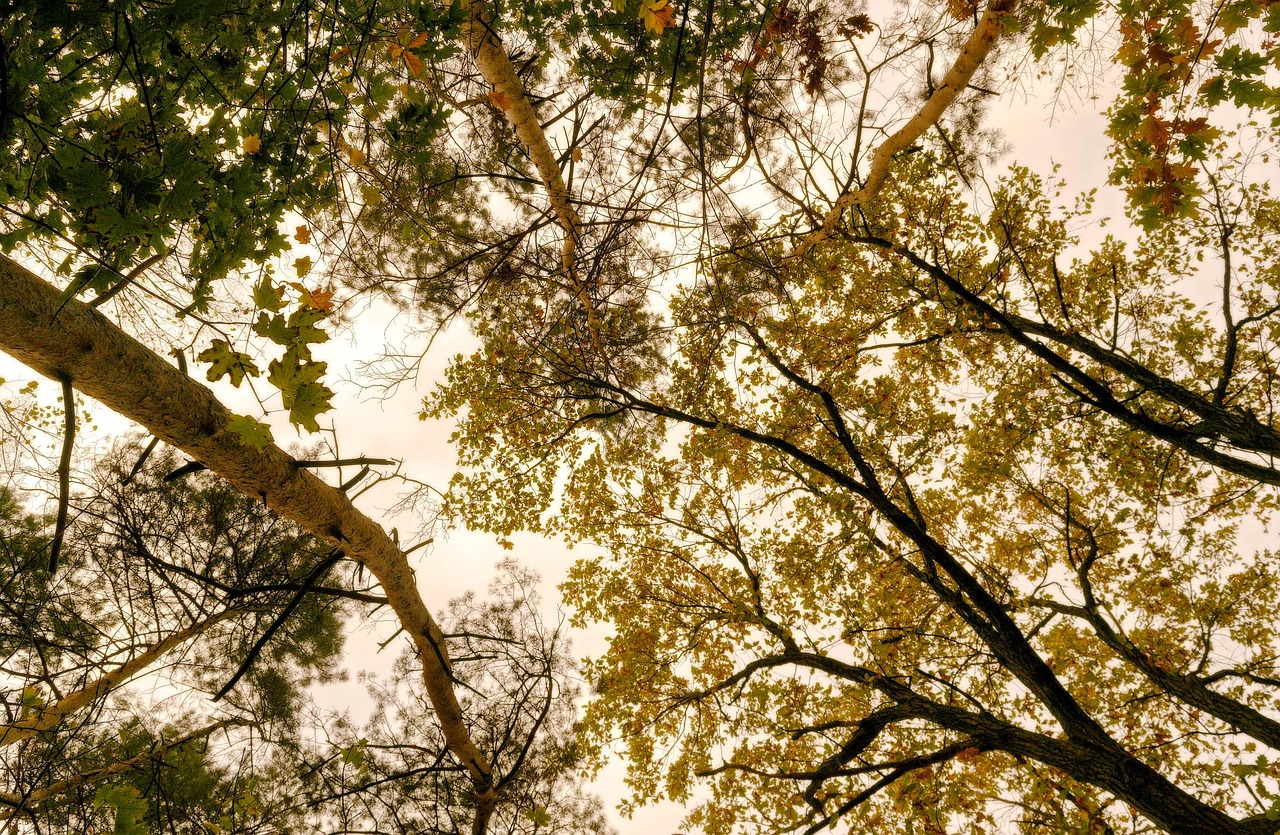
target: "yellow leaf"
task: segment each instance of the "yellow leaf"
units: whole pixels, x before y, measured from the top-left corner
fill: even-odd
[[[248,155],[256,154],[261,149],[261,140],[259,136],[255,135],[245,135],[242,140],[242,151]]]
[[[362,199],[366,207],[373,207],[382,201],[382,195],[376,187],[368,184],[360,184],[360,190]]]
[[[572,160],[576,162],[582,161],[583,157],[583,153],[580,147],[573,147],[571,154]]]
[[[297,227],[295,231],[295,239],[302,244],[308,244],[311,238],[311,232],[308,226],[304,224]]]
[[[299,278],[305,277],[311,270],[313,266],[312,259],[308,256],[304,256],[295,260],[294,266]]]
[[[348,146],[346,150],[350,161],[354,165],[360,165],[366,160],[366,156],[362,150],[354,146]]]

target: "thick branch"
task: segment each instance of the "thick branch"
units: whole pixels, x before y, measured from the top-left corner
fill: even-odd
[[[1280,831],[1280,823],[1258,819],[1236,820],[1189,794],[1119,746],[1104,740],[1053,737],[1027,730],[987,713],[975,712],[936,701],[915,691],[905,680],[892,677],[818,653],[806,652],[775,655],[757,659],[714,687],[683,697],[690,701],[717,693],[749,678],[756,671],[789,665],[814,669],[873,688],[896,704],[896,709],[881,709],[876,715],[894,720],[915,716],[964,737],[964,747],[975,747],[982,751],[1000,751],[1049,765],[1080,781],[1097,786],[1115,795],[1166,831],[1183,835],[1201,835],[1235,833],[1267,835]],[[960,752],[953,746],[942,750],[950,755]]]
[[[901,128],[890,136],[873,152],[869,172],[861,188],[840,195],[819,228],[806,235],[794,251],[793,257],[801,257],[835,232],[845,211],[869,202],[877,195],[887,178],[892,158],[909,147],[932,126],[938,122],[946,110],[967,86],[990,52],[1002,30],[1002,19],[1015,9],[1017,0],[990,0],[982,17],[941,82],[917,113]]]
[[[239,613],[232,609],[213,616],[195,625],[172,634],[88,685],[11,723],[0,725],[0,747],[13,744],[55,727],[70,715],[87,707],[105,696],[148,668],[168,652],[202,633],[210,627]]]
[[[1242,459],[1216,449],[1200,440],[1204,434],[1218,434],[1250,451],[1280,450],[1280,434],[1248,415],[1230,411],[1152,372],[1144,366],[1077,335],[1059,331],[1049,325],[1006,313],[982,298],[945,270],[909,249],[882,238],[860,237],[858,241],[893,251],[944,285],[971,309],[988,319],[1020,345],[1078,386],[1073,392],[1086,402],[1131,427],[1160,439],[1215,467],[1267,484],[1280,485],[1280,472],[1275,467]],[[1033,336],[1042,336],[1077,351],[1118,372],[1170,403],[1189,409],[1204,418],[1200,431],[1169,425],[1127,405],[1115,396],[1110,387]]]

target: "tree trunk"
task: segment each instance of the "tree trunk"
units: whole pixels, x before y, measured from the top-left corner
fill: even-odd
[[[343,494],[300,467],[274,444],[258,452],[225,428],[232,415],[206,387],[177,370],[89,306],[72,299],[59,309],[59,291],[9,258],[0,256],[0,348],[36,371],[55,380],[70,381],[77,390],[138,423],[170,445],[180,449],[248,494],[363,564],[377,579],[421,659],[425,688],[443,731],[449,750],[469,772],[481,809],[492,808],[495,792],[490,763],[470,737],[455,691],[444,636],[427,609],[406,556],[380,526],[356,509]]]

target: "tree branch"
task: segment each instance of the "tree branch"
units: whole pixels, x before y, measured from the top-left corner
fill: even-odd
[[[0,804],[13,808],[0,812],[0,819],[8,819],[19,813],[33,808],[83,785],[95,783],[113,776],[127,772],[151,762],[161,761],[168,752],[194,741],[205,738],[225,728],[242,726],[246,724],[244,720],[228,718],[191,732],[171,742],[155,744],[150,749],[135,756],[92,771],[80,773],[66,779],[24,793],[0,792]]]
[[[48,569],[50,575],[55,575],[67,525],[70,496],[70,471],[75,432],[74,390],[70,379],[65,377],[61,379],[64,405],[64,436],[59,466],[57,471],[59,486],[58,507],[54,532],[50,547]]]
[[[68,716],[92,704],[118,688],[149,667],[168,652],[197,636],[212,626],[241,613],[235,610],[227,610],[172,634],[88,685],[11,723],[0,724],[0,747],[11,745],[56,727]]]
[[[989,54],[1004,26],[1002,19],[1014,11],[1018,0],[990,0],[981,18],[940,84],[916,114],[902,127],[886,139],[872,154],[870,169],[862,188],[841,194],[825,217],[821,226],[807,234],[798,244],[790,257],[802,258],[815,246],[834,234],[846,209],[868,204],[879,192],[887,178],[892,158],[909,147],[930,127],[937,123],[947,109],[966,87]]]

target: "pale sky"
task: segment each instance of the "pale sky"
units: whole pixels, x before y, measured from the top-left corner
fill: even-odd
[[[359,374],[354,362],[369,358],[384,345],[413,347],[402,323],[383,305],[366,305],[358,314],[353,330],[316,349],[317,358],[330,362],[329,385],[339,391],[334,411],[321,417],[322,425],[336,424],[343,457],[362,455],[403,459],[405,473],[444,489],[454,469],[454,455],[447,439],[453,427],[439,422],[417,420],[421,400],[438,381],[449,356],[468,350],[473,341],[460,326],[440,335],[427,357],[416,385],[404,385],[391,398],[362,397],[349,386],[335,382]],[[1079,102],[1074,110],[1069,104],[1025,95],[1012,102],[1007,96],[991,108],[990,123],[1002,128],[1012,149],[1010,157],[1046,175],[1054,161],[1062,165],[1062,175],[1072,189],[1100,188],[1099,212],[1121,217],[1121,200],[1114,190],[1105,190],[1103,117]],[[484,592],[496,564],[508,554],[490,536],[454,529],[412,557],[424,597],[433,611],[441,612],[448,600],[469,589]],[[562,542],[525,535],[515,537],[517,557],[544,577],[544,618],[555,623],[559,597],[555,586],[575,559],[595,554],[589,545],[570,553]],[[349,642],[349,683],[324,689],[323,698],[331,704],[359,706],[366,697],[355,675],[363,669],[375,669],[394,660],[396,649],[374,656],[377,635],[358,629]],[[622,833],[658,833],[679,831],[680,809],[670,804],[644,809],[630,821],[611,815],[615,825]],[[394,487],[360,501],[361,508],[388,527],[398,526],[404,543],[415,526],[413,520],[388,518],[383,512],[395,499]],[[611,811],[624,792],[621,767],[608,769],[593,785]],[[232,411],[259,416],[257,405],[246,393],[223,383],[211,386]],[[269,419],[280,446],[313,442],[304,432],[301,438],[278,411]],[[0,376],[10,381],[3,390],[8,394],[33,374],[0,354]],[[572,637],[577,654],[591,655],[603,651],[603,628]],[[120,431],[128,425],[99,408],[96,417],[104,432]],[[40,389],[51,400],[58,394],[57,385],[46,381]],[[308,280],[324,280],[322,263]],[[189,357],[194,374],[202,376],[202,369]]]

